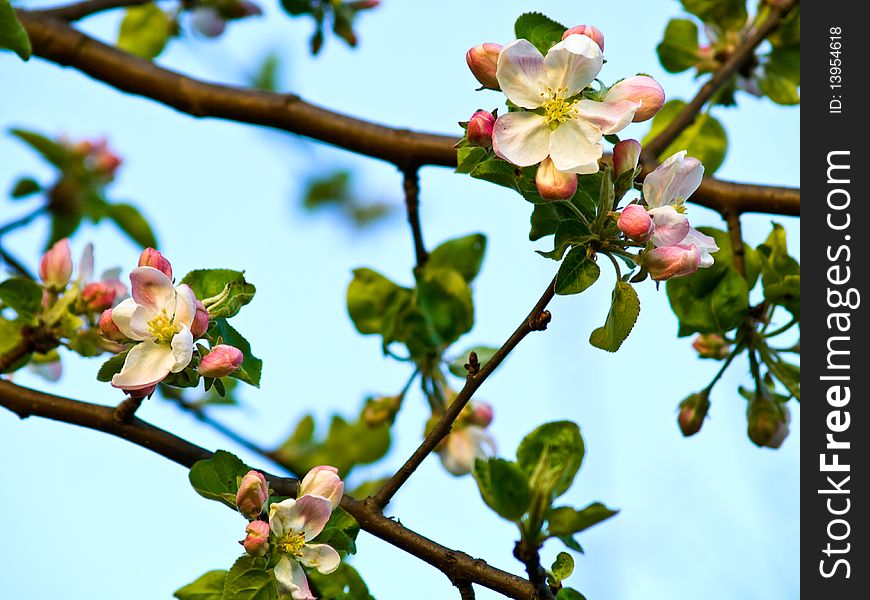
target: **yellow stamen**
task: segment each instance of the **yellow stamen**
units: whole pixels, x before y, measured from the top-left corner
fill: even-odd
[[[555,129],[561,124],[571,119],[577,118],[579,116],[576,108],[577,100],[567,100],[567,87],[559,88],[555,90],[548,86],[545,92],[540,93],[543,100],[541,107],[544,109],[546,122],[551,129]]]
[[[302,547],[305,545],[304,535],[301,531],[297,533],[289,533],[277,544],[278,550],[289,555],[300,556]]]
[[[148,330],[154,337],[156,342],[170,344],[174,335],[178,332],[178,328],[173,322],[172,318],[169,317],[165,309],[158,315],[146,323]]]

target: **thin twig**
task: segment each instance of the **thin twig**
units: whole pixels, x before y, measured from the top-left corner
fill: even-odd
[[[555,293],[555,277],[548,285],[543,294],[529,314],[486,364],[479,371],[476,375],[469,375],[464,386],[453,399],[438,422],[415,451],[402,466],[381,488],[370,500],[380,508],[385,507],[400,488],[450,431],[454,422],[475,392],[509,354],[530,332],[545,329],[550,318],[550,313],[545,309]]]
[[[40,14],[68,22],[76,21],[98,13],[119,8],[135,6],[148,3],[154,0],[85,0],[83,2],[35,11]]]
[[[554,598],[552,592],[547,582],[547,576],[545,571],[540,562],[539,548],[529,544],[525,539],[516,543],[514,550],[514,555],[518,560],[524,564],[530,583],[534,586],[536,593],[536,598],[542,600]]]
[[[423,267],[428,259],[428,255],[424,244],[422,230],[419,213],[419,179],[417,166],[410,166],[403,169],[403,187],[405,195],[405,201],[408,221],[412,232],[417,268]]]
[[[9,266],[12,271],[23,277],[30,279],[35,279],[34,275],[17,259],[0,244],[0,259],[4,263]]]
[[[733,266],[742,276],[746,277],[745,262],[745,250],[742,235],[740,216],[736,211],[727,211],[723,215],[727,223],[732,250],[732,254]]]
[[[658,157],[685,129],[691,125],[704,106],[723,85],[729,80],[731,76],[749,60],[758,46],[774,31],[780,26],[783,20],[794,7],[798,4],[798,0],[787,0],[770,5],[770,13],[763,23],[750,33],[704,85],[700,89],[696,95],[656,137],[645,145],[640,158],[647,168],[652,168],[657,162]]]
[[[461,600],[475,600],[475,593],[471,583],[465,582],[454,584],[460,592],[460,596]]]

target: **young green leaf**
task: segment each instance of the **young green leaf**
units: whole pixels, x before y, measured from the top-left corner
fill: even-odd
[[[132,240],[143,248],[157,246],[157,241],[149,223],[142,215],[137,208],[127,204],[112,204],[107,206],[107,216]]]
[[[557,261],[561,260],[568,248],[572,246],[579,246],[589,241],[592,236],[588,226],[580,220],[572,218],[560,222],[555,230],[554,243],[554,249],[548,252],[538,251],[540,255]],[[585,248],[583,248],[583,254],[585,254]]]
[[[228,571],[224,570],[213,570],[206,573],[191,583],[175,591],[173,596],[179,600],[222,600],[225,581]]]
[[[427,266],[434,269],[441,268],[450,268],[460,273],[470,284],[480,271],[486,248],[486,235],[477,233],[447,241],[437,247],[430,253]]]
[[[227,319],[236,315],[242,307],[248,304],[253,298],[256,292],[256,287],[246,281],[243,272],[225,269],[202,269],[191,271],[183,277],[182,283],[189,285],[198,299],[204,302],[211,318],[226,318]]]
[[[410,297],[410,290],[400,287],[379,273],[367,268],[361,268],[353,271],[353,278],[347,290],[347,302],[348,312],[355,326],[360,333],[365,334],[381,333],[385,326],[384,315],[391,307]]]
[[[721,27],[727,30],[737,31],[746,25],[747,17],[746,0],[680,0],[686,11],[698,17],[707,24]]]
[[[571,536],[607,519],[619,513],[610,509],[601,503],[595,502],[580,511],[570,507],[560,507],[552,509],[547,515],[548,525],[547,529],[549,537],[558,537]]]
[[[517,39],[525,39],[532,43],[544,56],[552,46],[561,41],[563,33],[568,28],[538,12],[529,12],[521,15],[515,22],[515,32]]]
[[[596,282],[600,274],[600,269],[595,261],[588,256],[586,248],[581,246],[572,249],[561,264],[556,277],[555,292],[560,295],[580,294]]]
[[[574,567],[574,562],[573,558],[570,554],[563,552],[559,552],[551,568],[551,572],[556,582],[560,583],[569,577],[573,573]]]
[[[502,517],[510,521],[518,521],[528,510],[531,500],[531,493],[528,476],[517,463],[498,458],[491,458],[487,460],[478,459],[475,463],[473,473],[483,499],[488,506]]]
[[[581,464],[585,451],[583,440],[577,425],[569,421],[558,421],[541,425],[525,437],[520,444],[517,451],[518,466],[531,478],[530,483],[533,492],[550,492],[556,498],[568,490]]]
[[[338,569],[329,575],[325,575],[314,569],[308,571],[309,582],[313,587],[313,591],[316,597],[325,600],[374,600],[360,574],[351,566],[343,561]]]
[[[239,369],[231,374],[229,376],[259,388],[262,370],[262,360],[253,355],[248,341],[223,318],[216,318],[207,332],[211,339],[222,338],[224,343],[238,348],[243,354],[243,361]]]
[[[30,318],[41,312],[42,308],[42,297],[43,287],[29,278],[19,277],[14,277],[0,283],[0,301],[17,313],[19,317]]]
[[[610,352],[616,352],[630,333],[638,317],[640,310],[640,301],[632,285],[622,281],[617,281],[612,297],[612,303],[604,325],[594,330],[590,336],[590,343],[594,346]]]
[[[15,182],[10,192],[11,197],[14,199],[22,199],[42,191],[42,186],[34,179],[30,177],[22,177]]]
[[[69,162],[72,153],[62,145],[36,132],[19,129],[11,129],[10,133],[27,144],[41,155],[45,160],[62,170],[66,167]]]
[[[356,548],[355,541],[360,530],[358,522],[349,514],[338,506],[333,512],[323,531],[310,542],[313,544],[320,543],[327,544],[343,555],[356,554]]]
[[[117,45],[120,49],[149,60],[159,56],[173,32],[173,21],[168,14],[161,9],[153,2],[139,6],[128,8],[122,21],[120,27]]]
[[[277,584],[271,573],[266,570],[266,561],[245,555],[237,560],[226,575],[223,592],[222,600],[278,600]]]
[[[8,0],[0,0],[0,47],[14,51],[21,59],[27,61],[30,57],[32,51],[30,41],[27,33],[18,20],[13,9]]]
[[[456,270],[444,268],[434,268],[427,264],[417,283],[417,305],[432,326],[443,344],[448,345],[470,330],[474,322],[474,309],[471,290],[463,276]]]
[[[97,380],[105,383],[111,381],[113,376],[121,371],[127,356],[130,350],[126,350],[106,360],[97,372]]]
[[[237,478],[243,477],[250,469],[237,456],[222,450],[217,450],[211,458],[196,462],[191,468],[189,474],[190,483],[198,494],[205,498],[218,501],[236,510],[235,498],[238,491]]]
[[[684,71],[692,67],[697,63],[699,46],[697,25],[693,21],[686,19],[673,19],[668,22],[665,30],[663,39],[656,48],[659,59],[662,65],[668,72],[677,73]]]

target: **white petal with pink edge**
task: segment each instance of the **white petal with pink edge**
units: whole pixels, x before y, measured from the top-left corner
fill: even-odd
[[[148,387],[155,384],[165,378],[169,373],[174,361],[174,357],[171,349],[168,345],[155,343],[150,341],[143,341],[131,348],[126,358],[121,371],[113,376],[111,385],[117,388],[134,390]]]
[[[534,165],[545,159],[550,151],[550,131],[546,124],[545,118],[532,112],[513,112],[500,116],[495,122],[493,134],[493,148],[497,155],[514,165],[522,167]]]
[[[544,68],[547,84],[554,90],[566,89],[565,97],[571,97],[578,94],[595,79],[602,67],[603,57],[600,48],[593,40],[583,35],[571,35],[551,48],[544,59]]]

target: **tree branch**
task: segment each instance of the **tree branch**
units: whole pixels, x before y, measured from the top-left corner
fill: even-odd
[[[148,3],[154,0],[85,0],[83,2],[35,11],[38,14],[43,15],[65,21],[76,21],[98,13],[119,8],[135,6]]]
[[[287,131],[337,146],[356,153],[388,161],[402,168],[425,165],[454,167],[456,163],[455,137],[391,128],[336,113],[305,102],[295,95],[248,90],[196,80],[166,69],[102,43],[53,18],[34,12],[18,11],[19,19],[29,34],[35,55],[64,66],[70,66],[122,91],[150,98],[196,117],[212,117],[265,126]],[[741,212],[763,212],[796,215],[800,214],[800,190],[795,188],[746,185],[706,178],[691,201],[720,211],[733,204]]]
[[[405,196],[406,211],[409,224],[411,228],[414,245],[417,269],[423,266],[428,259],[428,253],[425,248],[419,214],[419,182],[418,167],[414,166],[409,166],[403,170],[403,185]]]
[[[476,373],[469,374],[463,387],[454,398],[438,422],[415,451],[402,466],[381,488],[371,499],[375,505],[382,508],[386,506],[399,489],[427,457],[449,433],[454,422],[476,391],[508,355],[530,332],[545,329],[550,319],[550,313],[545,309],[555,293],[555,277],[548,285],[543,294],[529,314],[486,364]]]
[[[713,96],[719,88],[727,82],[730,78],[753,54],[755,50],[771,33],[777,29],[791,10],[798,4],[798,0],[787,0],[776,3],[769,3],[770,13],[763,23],[748,35],[725,62],[717,69],[712,78],[703,85],[696,95],[658,135],[644,146],[641,158],[644,165],[655,165],[659,156],[685,129],[691,125],[702,108]]]
[[[745,267],[745,251],[742,236],[740,217],[739,213],[730,210],[723,215],[727,223],[732,249],[732,258],[734,267],[744,278],[746,274]]]
[[[110,434],[150,450],[188,468],[198,461],[212,457],[211,452],[135,417],[126,422],[119,422],[113,418],[113,408],[60,397],[25,388],[4,380],[0,379],[0,405],[14,412],[23,419],[33,415],[80,426]],[[488,565],[485,561],[473,558],[466,553],[447,548],[421,535],[386,517],[371,502],[361,502],[345,495],[340,505],[357,520],[362,529],[423,560],[443,572],[452,581],[467,581],[476,583],[514,599],[523,600],[534,598],[534,590],[526,580]],[[266,474],[271,486],[279,494],[295,496],[298,481],[294,479],[282,478]]]

